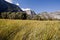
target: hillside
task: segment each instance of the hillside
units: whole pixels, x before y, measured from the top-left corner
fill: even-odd
[[[60,22],[58,21],[41,21],[27,20],[14,20],[4,19],[0,19],[0,40],[60,40]]]
[[[25,11],[23,11],[20,7],[15,4],[10,3],[4,0],[0,0],[0,19],[26,19],[27,18],[26,15],[27,15]]]

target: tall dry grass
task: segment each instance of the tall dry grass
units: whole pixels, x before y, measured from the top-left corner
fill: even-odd
[[[60,22],[58,21],[41,21],[27,20],[14,20],[4,19],[0,19],[0,40],[60,40]]]

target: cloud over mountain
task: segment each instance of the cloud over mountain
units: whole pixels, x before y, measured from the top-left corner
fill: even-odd
[[[21,4],[17,3],[15,4],[19,6]]]
[[[32,9],[29,8],[24,8],[26,9],[22,8],[23,11],[30,10]]]
[[[12,0],[4,0],[11,3],[14,1]]]
[[[10,3],[13,3],[13,0],[4,0]],[[19,6],[19,3],[18,2],[14,3]]]

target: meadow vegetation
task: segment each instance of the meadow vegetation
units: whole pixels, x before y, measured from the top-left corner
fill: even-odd
[[[0,40],[60,40],[60,21],[43,21],[29,20],[16,20],[4,19],[0,19]]]

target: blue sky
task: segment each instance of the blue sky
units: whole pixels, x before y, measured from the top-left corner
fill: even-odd
[[[29,8],[33,10],[37,13],[47,11],[48,12],[59,11],[60,9],[60,0],[13,0],[13,2],[14,4],[18,2],[20,7],[23,8]]]

